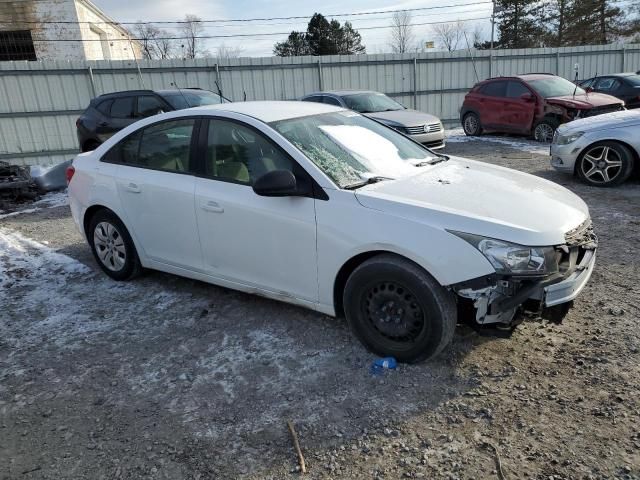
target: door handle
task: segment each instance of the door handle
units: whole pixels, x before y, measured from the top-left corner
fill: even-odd
[[[131,193],[141,193],[141,191],[140,187],[136,184],[131,182],[132,183],[129,183],[125,186],[124,187],[125,190]]]
[[[206,211],[216,213],[222,213],[224,212],[224,208],[220,206],[217,202],[213,201],[207,201],[207,202],[201,205],[201,208]]]

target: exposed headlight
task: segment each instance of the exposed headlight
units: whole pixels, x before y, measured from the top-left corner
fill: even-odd
[[[584,132],[577,132],[570,134],[566,135],[558,134],[555,143],[559,145],[566,145],[570,144],[574,142],[584,135]]]
[[[491,238],[460,232],[451,231],[451,233],[465,240],[481,252],[493,266],[497,273],[513,275],[547,275],[558,270],[554,247],[529,247]]]

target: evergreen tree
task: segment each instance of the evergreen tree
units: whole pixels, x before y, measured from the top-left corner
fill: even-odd
[[[497,0],[496,4],[499,38],[498,45],[503,48],[527,48],[540,46],[543,42],[545,30],[540,19],[542,15],[542,5],[536,2],[532,2],[528,0]]]
[[[360,35],[348,21],[343,26],[336,20],[328,21],[323,15],[316,13],[309,21],[306,33],[292,31],[286,41],[274,44],[274,54],[280,56],[305,55],[312,55],[357,54],[365,52],[365,48],[362,44]]]

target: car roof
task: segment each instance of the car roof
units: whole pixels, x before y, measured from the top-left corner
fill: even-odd
[[[343,108],[320,103],[292,101],[250,101],[246,102],[239,102],[202,106],[186,110],[186,112],[193,111],[209,111],[213,113],[221,111],[234,112],[252,117],[267,123],[281,120],[334,112],[343,111]]]
[[[342,96],[358,94],[369,93],[379,94],[381,92],[377,92],[369,90],[345,89],[340,90],[336,90],[320,91],[307,94],[302,98],[317,95],[329,95]]]
[[[598,75],[595,77],[591,77],[591,78],[612,77],[621,77],[621,78],[634,76],[638,76],[640,75],[634,72],[625,72],[623,73],[603,74]]]
[[[202,92],[207,91],[199,88],[198,88],[181,88],[180,90],[176,89],[148,90],[144,89],[112,92],[100,95],[95,99],[103,99],[114,98],[124,96],[131,96],[149,94],[153,94],[153,93],[161,95],[171,93],[179,94],[180,91],[185,92]]]

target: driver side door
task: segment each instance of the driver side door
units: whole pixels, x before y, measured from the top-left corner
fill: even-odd
[[[196,179],[195,200],[197,222],[206,273],[225,281],[265,290],[278,297],[294,298],[313,303],[318,301],[315,198],[297,196],[273,197],[258,196],[251,185],[265,173],[275,170],[291,170],[299,182],[310,181],[306,172],[287,154],[261,132],[237,120],[211,118],[202,125],[200,141],[200,155],[204,157],[204,174]]]

